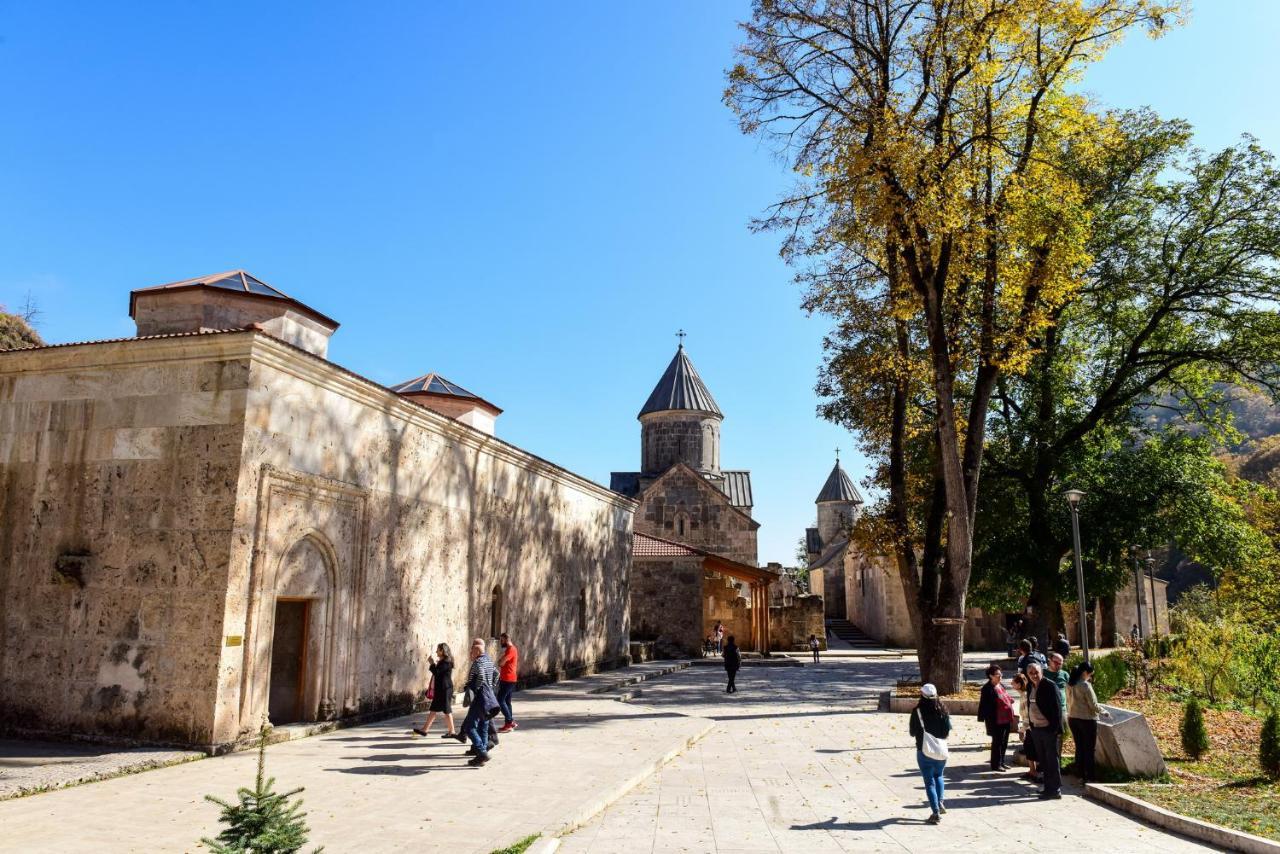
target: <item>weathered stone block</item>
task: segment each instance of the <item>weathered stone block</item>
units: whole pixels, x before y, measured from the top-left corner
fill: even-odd
[[[1119,770],[1134,776],[1153,777],[1166,773],[1167,767],[1144,714],[1108,705],[1102,706],[1110,712],[1110,718],[1100,718],[1098,727],[1097,760],[1098,764]]]

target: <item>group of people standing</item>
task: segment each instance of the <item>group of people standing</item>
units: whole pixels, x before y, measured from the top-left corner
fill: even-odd
[[[1056,647],[1047,657],[1037,652],[1035,639],[1025,639],[1018,645],[1022,652],[1011,687],[1020,695],[1022,715],[1015,714],[1014,698],[1004,685],[1001,666],[993,663],[986,670],[987,681],[981,688],[977,717],[991,739],[989,769],[1000,773],[1010,769],[1005,760],[1008,743],[1016,722],[1029,766],[1027,778],[1043,785],[1037,796],[1042,800],[1061,799],[1061,758],[1063,733],[1070,729],[1076,746],[1076,770],[1084,783],[1094,780],[1098,721],[1110,715],[1099,703],[1091,683],[1095,668],[1084,661],[1067,673],[1064,668],[1065,654]],[[918,762],[931,812],[928,823],[937,824],[946,812],[944,774],[947,758],[946,740],[951,731],[951,720],[933,684],[922,685],[921,698],[913,712],[909,730],[916,741]]]
[[[519,650],[505,631],[498,637],[501,653],[496,665],[488,652],[483,638],[474,638],[469,653],[469,668],[464,687],[463,705],[468,709],[460,728],[455,728],[452,707],[455,691],[453,675],[454,661],[449,645],[441,642],[427,661],[431,675],[427,693],[430,703],[428,715],[421,727],[413,727],[413,733],[426,737],[437,716],[442,716],[447,730],[441,737],[456,739],[459,743],[472,742],[467,754],[470,758],[468,764],[479,768],[490,761],[490,752],[499,744],[499,735],[511,732],[520,726],[514,718],[512,699],[518,676]],[[498,728],[493,721],[501,713],[505,722]]]

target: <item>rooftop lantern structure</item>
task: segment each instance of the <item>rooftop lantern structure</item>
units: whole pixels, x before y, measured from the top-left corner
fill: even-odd
[[[482,398],[433,372],[391,387],[392,391],[408,399],[490,435],[494,435],[496,418],[504,411]]]
[[[338,327],[338,322],[320,313],[242,270],[233,270],[217,274],[134,290],[130,297],[130,317],[134,319],[139,337],[158,335],[236,329],[256,325],[269,334],[320,357],[326,357],[329,338]]]

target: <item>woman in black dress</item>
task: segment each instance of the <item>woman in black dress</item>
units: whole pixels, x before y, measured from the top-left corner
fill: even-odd
[[[439,643],[435,651],[440,657],[438,662],[434,656],[429,656],[428,663],[432,675],[428,692],[432,695],[427,718],[421,728],[414,728],[413,732],[419,735],[426,736],[437,715],[442,714],[448,731],[441,737],[456,737],[455,728],[452,712],[453,688],[453,670],[454,664],[448,644]]]

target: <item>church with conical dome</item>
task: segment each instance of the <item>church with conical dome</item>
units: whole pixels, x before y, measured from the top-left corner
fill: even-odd
[[[610,488],[639,502],[633,530],[687,544],[750,566],[758,565],[757,540],[758,523],[752,518],[752,492],[750,471],[721,468],[720,455],[721,424],[725,417],[693,364],[682,342],[637,416],[641,426],[641,470],[611,473]]]

